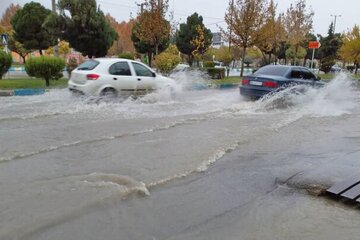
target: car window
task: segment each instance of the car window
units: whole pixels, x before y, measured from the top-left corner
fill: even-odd
[[[291,73],[291,78],[299,78],[299,79],[303,77],[302,74],[301,70],[297,68],[296,68],[292,70]]]
[[[258,75],[260,74],[264,75],[281,76],[285,76],[288,70],[288,68],[284,66],[280,66],[279,65],[275,66],[267,66],[259,69],[254,73]]]
[[[88,60],[84,62],[77,67],[77,70],[92,70],[97,66],[99,65],[99,61],[93,60]]]
[[[131,76],[131,72],[129,66],[127,62],[117,62],[110,66],[109,71],[110,74],[115,75]]]
[[[140,64],[136,63],[132,63],[137,76],[146,76],[153,77],[153,72],[144,66]]]
[[[307,69],[302,69],[303,78],[306,79],[316,79],[315,75],[310,71]]]

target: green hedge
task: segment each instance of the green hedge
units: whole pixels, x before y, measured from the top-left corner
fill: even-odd
[[[207,72],[212,79],[223,79],[225,76],[225,68],[206,68]]]
[[[25,69],[28,75],[30,76],[44,79],[46,82],[46,86],[49,86],[49,80],[52,79],[58,79],[62,77],[62,71],[64,70],[65,66],[65,62],[63,59],[55,57],[49,56],[42,56],[38,57],[34,57],[29,59],[25,64]]]
[[[12,62],[12,56],[9,54],[5,52],[0,49],[0,79],[2,79],[2,76],[8,71],[11,66]]]
[[[215,67],[215,63],[212,61],[205,61],[203,65],[204,65],[204,68],[214,68]]]
[[[120,58],[121,58],[133,60],[135,59],[134,54],[130,53],[122,53],[117,56]]]

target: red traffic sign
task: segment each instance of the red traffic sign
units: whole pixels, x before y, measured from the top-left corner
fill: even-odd
[[[316,41],[310,41],[309,44],[309,48],[311,49],[315,49],[320,48],[321,45],[320,42]]]

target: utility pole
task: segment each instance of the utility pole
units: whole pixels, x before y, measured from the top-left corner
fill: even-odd
[[[140,4],[136,3],[136,5],[140,7],[141,11],[140,13],[142,14],[144,10],[144,6],[148,5],[147,4],[147,2],[145,2]]]
[[[59,50],[58,41],[54,47],[54,56],[57,57],[58,57],[59,53],[58,55]],[[55,15],[56,13],[56,3],[55,1],[57,0],[51,0],[52,4],[52,10]]]
[[[330,16],[334,17],[334,20],[333,31],[335,35],[335,30],[337,17],[341,17],[343,15],[330,15]]]
[[[230,52],[231,44],[232,31],[233,19],[233,12],[234,4],[234,0],[232,0],[231,5],[231,9],[230,16],[231,14],[230,23],[229,40],[229,50]]]
[[[56,5],[55,0],[51,0],[52,2],[52,10],[55,14],[56,12]]]

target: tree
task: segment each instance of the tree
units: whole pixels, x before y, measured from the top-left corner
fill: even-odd
[[[43,24],[46,18],[50,15],[51,11],[43,7],[40,3],[31,2],[26,4],[25,4],[23,8],[18,10],[15,14],[11,19],[11,23],[13,27],[14,31],[14,39],[23,45],[24,48],[29,49],[34,49],[38,50],[42,56],[42,50],[46,49],[56,44],[56,38],[43,28]]]
[[[19,9],[21,9],[20,5],[18,5],[10,4],[10,5],[5,11],[2,16],[1,20],[0,21],[0,26],[2,26],[4,32],[11,33],[13,30],[11,23],[11,19]]]
[[[34,77],[42,78],[45,80],[47,88],[50,84],[50,79],[59,79],[62,75],[62,71],[63,71],[65,67],[65,63],[63,59],[61,58],[54,57],[50,56],[40,56],[42,57],[37,57],[31,58],[27,61],[25,65],[25,69],[28,75]]]
[[[325,72],[329,72],[331,68],[335,63],[339,56],[338,57],[338,52],[341,47],[342,43],[342,38],[340,34],[335,34],[333,31],[333,24],[331,23],[329,27],[328,34],[328,36],[324,37],[320,36],[320,40],[321,46],[318,51],[317,55],[321,62],[320,70],[324,71]]]
[[[136,38],[141,42],[149,46],[153,46],[155,51],[155,55],[158,55],[160,52],[160,46],[165,42],[169,42],[170,36],[170,31],[171,27],[169,22],[165,18],[165,14],[167,10],[168,6],[168,0],[163,1],[149,0],[148,5],[149,7],[142,12],[138,17],[137,22],[137,27],[133,31]]]
[[[155,57],[155,63],[157,67],[162,73],[167,74],[168,74],[180,63],[181,59],[179,56],[179,52],[176,46],[174,45],[170,45],[165,51]]]
[[[180,52],[188,56],[188,62],[191,67],[195,56],[199,54],[204,54],[211,44],[212,36],[211,31],[204,26],[203,22],[203,18],[196,13],[195,13],[187,18],[187,22],[180,24],[180,28],[177,33],[176,40],[176,45]]]
[[[228,48],[230,47],[223,46],[219,48],[218,51],[216,51],[215,55],[216,59],[223,63],[225,66],[229,66],[232,61],[234,57],[233,57],[231,49]]]
[[[58,54],[65,56],[65,55],[69,54],[71,49],[70,50],[70,46],[69,43],[63,40],[58,43]],[[50,48],[46,50],[46,54],[51,55],[55,55],[55,51],[53,47],[50,47]]]
[[[135,49],[132,41],[131,38],[132,29],[134,25],[135,21],[131,20],[128,22],[122,21],[124,22],[118,23],[111,15],[107,14],[106,17],[112,27],[117,33],[119,37],[113,44],[111,48],[108,51],[108,55],[115,56],[113,55],[118,55],[121,53],[134,53]]]
[[[262,40],[261,35],[261,30],[265,23],[265,15],[267,11],[267,4],[266,0],[236,0],[234,4],[230,1],[229,6],[227,12],[225,16],[225,21],[229,27],[227,31],[222,30],[226,37],[230,41],[235,45],[242,48],[242,58],[241,71],[240,76],[243,76],[244,64],[246,49],[250,47],[255,46]]]
[[[298,52],[300,49],[302,43],[306,38],[307,34],[311,31],[312,27],[314,13],[311,11],[307,12],[305,0],[298,0],[295,5],[291,4],[289,10],[288,8],[285,17],[285,28],[286,30],[288,43],[292,46],[294,50],[293,59],[293,64],[295,64],[296,56],[298,56]]]
[[[142,41],[138,38],[136,32],[137,30],[140,26],[138,22],[137,21],[134,25],[132,32],[131,38],[133,42],[133,44],[137,52],[142,54],[146,54],[148,59],[149,59],[149,63],[148,61],[149,66],[152,66],[152,57],[155,53],[156,51],[155,46]],[[163,52],[169,45],[169,39],[164,39],[164,40],[158,47],[158,52]]]
[[[12,58],[11,55],[1,50],[0,51],[0,79],[2,79],[2,76],[8,71],[11,66],[12,62]]]
[[[98,57],[102,57],[106,55],[108,50],[117,38],[117,34],[107,21],[102,11],[96,7],[96,0],[59,0],[58,4],[61,14],[57,15],[53,13],[47,20],[45,24],[47,30],[62,39],[70,43],[71,47],[80,52],[85,56],[92,58],[93,56]]]
[[[343,40],[343,44],[340,50],[340,56],[346,61],[354,63],[355,67],[355,74],[357,74],[358,68],[360,61],[360,29],[358,25],[355,25],[352,30],[348,32],[345,36]]]
[[[17,53],[22,59],[24,64],[26,61],[26,57],[30,52],[31,54],[32,50],[27,49],[19,42],[15,40],[13,36],[10,35],[8,39],[8,47],[11,51]]]
[[[271,0],[269,6],[267,10],[268,14],[267,14],[265,19],[265,23],[261,29],[260,28],[260,33],[259,38],[262,38],[256,45],[262,53],[264,60],[264,64],[269,64],[273,61],[277,64],[278,57],[280,50],[281,44],[285,39],[285,34],[284,17],[282,13],[277,17],[276,12],[277,5]]]

